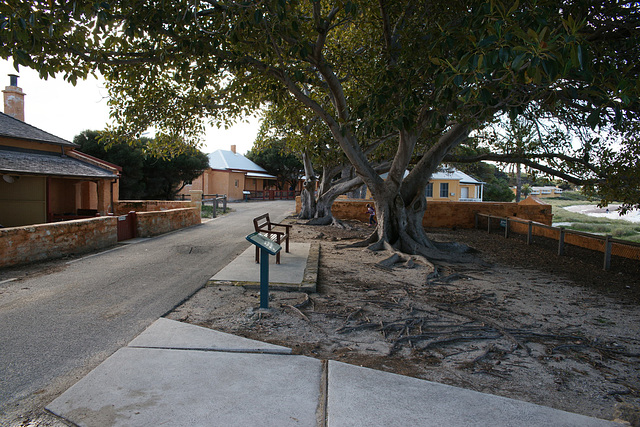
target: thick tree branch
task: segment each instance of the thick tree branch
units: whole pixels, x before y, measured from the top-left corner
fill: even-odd
[[[445,162],[452,163],[476,163],[482,161],[492,161],[508,163],[523,163],[537,159],[556,159],[575,164],[578,164],[595,173],[599,172],[597,168],[585,159],[570,156],[560,153],[528,154],[503,154],[485,153],[472,156],[457,156],[449,154],[443,159]]]
[[[405,199],[409,199],[413,198],[413,194],[422,187],[426,186],[428,179],[442,162],[445,157],[452,149],[463,141],[468,137],[471,127],[467,124],[462,124],[458,123],[453,125],[447,132],[443,134],[433,146],[427,151],[405,179],[403,184],[402,195]]]

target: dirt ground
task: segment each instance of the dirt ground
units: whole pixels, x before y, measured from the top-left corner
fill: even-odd
[[[559,257],[554,243],[540,240],[529,246],[519,237],[505,239],[501,235],[472,230],[427,230],[434,240],[467,243],[472,249],[472,260],[448,265],[439,264],[437,276],[427,266],[399,267],[388,270],[375,265],[389,255],[345,246],[365,238],[371,231],[364,223],[349,222],[353,230],[301,225],[290,219],[295,224],[292,239],[296,242],[320,242],[320,260],[317,293],[271,292],[270,313],[257,312],[259,292],[238,287],[207,286],[170,314],[169,318],[293,348],[295,353],[323,359],[331,359],[521,400],[600,418],[626,420],[637,426],[640,403],[640,263],[614,259],[612,272],[602,271],[602,254],[567,248],[567,256]]]

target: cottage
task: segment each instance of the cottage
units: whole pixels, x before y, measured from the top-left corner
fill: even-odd
[[[266,170],[244,156],[236,152],[236,145],[231,145],[231,150],[217,150],[208,155],[210,167],[199,177],[184,187],[179,194],[188,194],[192,190],[201,190],[205,195],[214,194],[226,194],[229,200],[242,200],[247,192],[254,196],[258,193],[262,194],[275,188],[278,177],[268,174]]]
[[[24,92],[17,85],[17,76],[11,75],[10,85],[3,90],[4,100],[4,113],[0,113],[0,225],[4,227],[19,226],[112,213],[114,202],[118,200],[118,179],[121,168],[75,150],[77,145],[24,122]]]
[[[481,202],[483,198],[483,187],[485,183],[477,180],[463,172],[451,167],[445,167],[433,174],[425,190],[425,194],[428,200],[438,200]]]
[[[476,202],[481,202],[483,197],[483,187],[485,183],[474,178],[452,167],[445,166],[432,175],[425,189],[425,195],[428,201],[453,201]],[[388,174],[380,174],[381,178],[386,179]],[[371,198],[371,193],[367,190],[366,197]],[[409,171],[405,171],[404,178],[408,175]]]

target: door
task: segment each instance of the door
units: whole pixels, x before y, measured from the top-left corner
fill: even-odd
[[[461,187],[461,191],[460,198],[462,199],[466,199],[469,197],[468,192],[469,194],[469,190],[468,187]]]
[[[137,224],[136,223],[136,214],[133,210],[127,214],[118,216],[117,229],[117,241],[121,241],[131,239],[136,237]]]

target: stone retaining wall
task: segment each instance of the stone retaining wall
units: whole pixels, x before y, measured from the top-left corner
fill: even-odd
[[[552,225],[552,207],[534,198],[529,198],[518,203],[510,202],[464,202],[442,201],[428,201],[426,210],[423,220],[423,226],[438,228],[473,228],[475,224],[475,214],[480,213],[504,217],[517,217],[521,219],[532,220],[548,225]],[[337,219],[352,220],[357,220],[368,223],[368,215],[366,211],[367,202],[373,204],[373,200],[349,199],[338,199],[333,203],[332,212]],[[296,197],[296,212],[300,212],[301,206],[300,197]]]
[[[115,215],[123,215],[132,211],[141,212],[163,211],[167,210],[185,208],[193,207],[194,203],[191,201],[174,201],[152,200],[127,200],[123,201],[114,202],[114,209]]]
[[[165,233],[171,231],[196,225],[201,223],[201,208],[191,207],[189,208],[173,209],[161,211],[147,212],[139,212],[136,214],[137,218],[137,233],[138,237],[147,237]]]
[[[66,255],[83,253],[111,246],[117,244],[117,216],[100,217],[20,227],[0,228],[0,267],[4,267],[49,259],[58,258]]]
[[[49,259],[59,258],[72,254],[80,254],[106,248],[117,244],[117,216],[106,216],[85,219],[57,222],[20,227],[0,228],[0,268]],[[148,237],[191,226],[201,224],[200,207],[193,207],[153,211],[153,212],[137,212],[137,236],[142,237]]]

